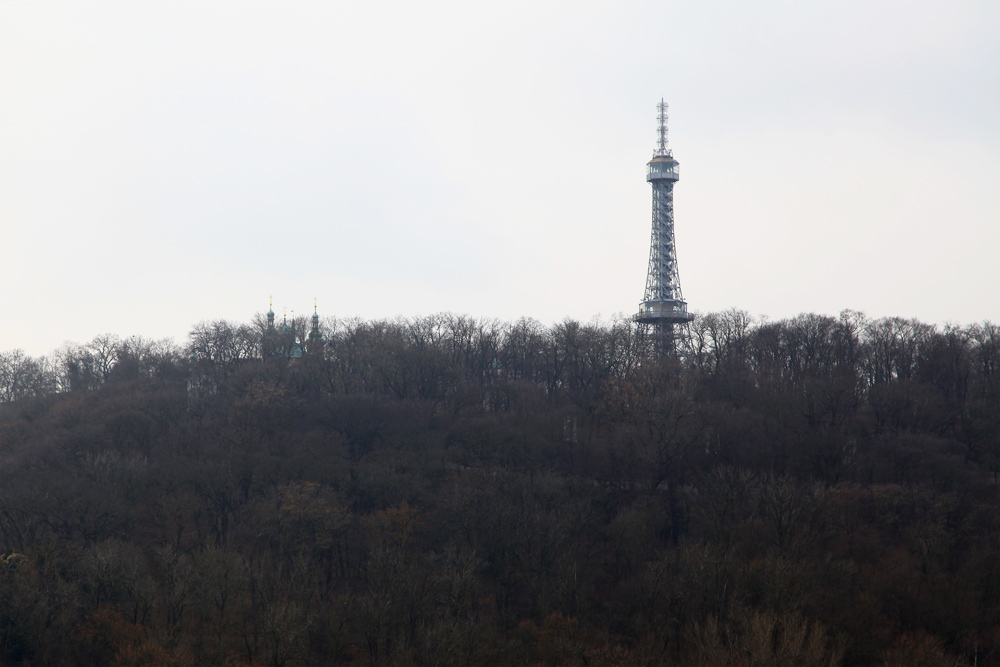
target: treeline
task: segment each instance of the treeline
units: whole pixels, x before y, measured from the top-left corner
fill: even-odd
[[[17,351],[0,354],[0,665],[830,665],[1000,665],[1000,546],[996,506],[1000,460],[1000,327],[989,323],[943,329],[909,319],[806,315],[773,323],[729,310],[696,319],[682,359],[655,359],[641,331],[630,322],[542,325],[530,319],[509,323],[446,315],[395,321],[325,320],[323,345],[307,345],[301,358],[261,357],[264,321],[200,323],[183,349],[164,341],[107,336],[36,359]],[[304,336],[307,322],[298,319],[284,336]]]

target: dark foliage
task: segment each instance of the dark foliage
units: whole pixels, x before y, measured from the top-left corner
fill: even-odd
[[[448,315],[393,322],[327,321],[325,346],[296,358],[260,355],[261,324],[210,323],[196,326],[184,351],[163,342],[105,336],[36,360],[17,350],[0,356],[0,665],[881,665],[1000,665],[1000,560],[996,504],[1000,461],[1000,328],[992,324],[942,329],[903,319],[869,320],[856,312],[762,323],[737,310],[698,318],[684,360],[653,358],[634,325],[479,321]]]

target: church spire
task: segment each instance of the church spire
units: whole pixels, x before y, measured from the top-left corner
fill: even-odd
[[[312,316],[312,328],[308,336],[308,341],[307,345],[308,351],[312,354],[317,354],[321,356],[324,348],[324,342],[322,334],[319,328],[319,319],[317,301],[314,297],[314,313]]]

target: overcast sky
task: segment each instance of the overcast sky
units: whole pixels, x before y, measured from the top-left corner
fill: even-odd
[[[775,319],[806,312],[836,314],[843,309],[966,324],[1000,317],[1000,3],[948,1],[686,2],[204,2],[62,2],[1,0],[0,10],[0,350],[20,347],[35,355],[106,332],[184,341],[193,323],[211,319],[247,320],[274,296],[275,310],[309,314],[316,296],[321,314],[370,318],[450,312],[507,319],[529,316],[547,323],[635,312],[644,293],[651,219],[651,192],[643,174],[656,140],[656,104],[662,96],[670,104],[670,145],[682,167],[674,206],[681,282],[690,309],[704,313],[734,307]]]

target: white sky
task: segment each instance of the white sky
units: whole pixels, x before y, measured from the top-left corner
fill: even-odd
[[[0,350],[21,347],[34,355],[105,332],[184,341],[190,326],[204,319],[247,320],[274,296],[276,312],[310,313],[314,295],[323,315],[375,317],[451,312],[508,319],[529,316],[548,322],[634,312],[644,292],[652,200],[643,172],[655,144],[655,106],[662,95],[670,105],[670,144],[682,166],[674,205],[682,287],[691,309],[704,312],[736,307],[777,319],[805,312],[835,314],[843,308],[962,324],[1000,317],[1000,3],[948,1],[684,2],[224,2],[64,2],[0,0]]]

